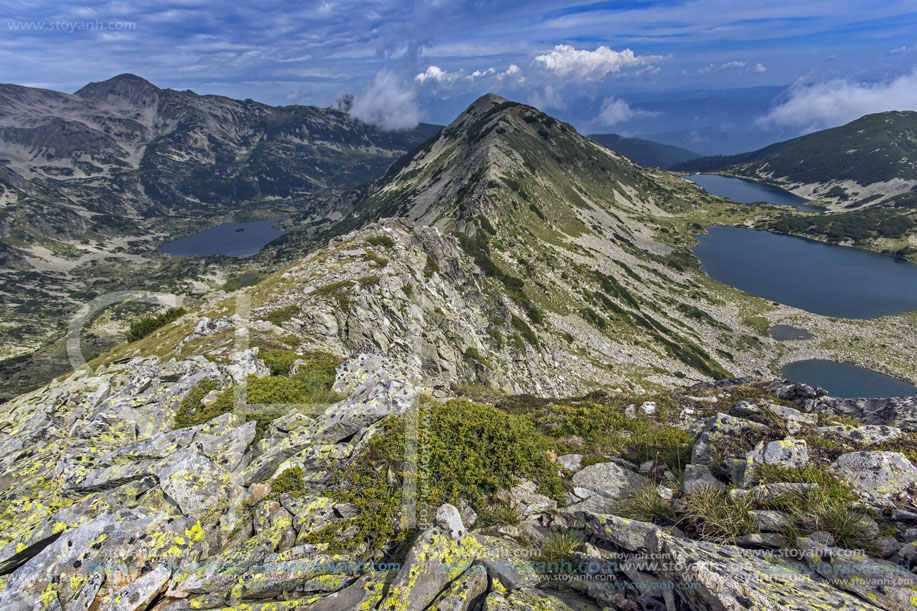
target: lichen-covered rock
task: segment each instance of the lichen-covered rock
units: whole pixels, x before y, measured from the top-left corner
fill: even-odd
[[[147,609],[152,601],[164,590],[171,577],[171,572],[166,566],[157,566],[155,569],[141,576],[128,585],[110,594],[103,598],[99,607],[99,611],[141,611]]]
[[[455,538],[451,534],[456,532],[454,520],[459,511],[453,506],[444,504],[436,514],[453,516],[448,520],[439,520],[421,534],[412,546],[404,563],[392,583],[388,595],[378,608],[393,611],[420,611],[426,608],[448,584],[467,570],[481,551],[480,543],[461,529],[462,536]]]
[[[511,539],[480,534],[474,534],[480,546],[481,550],[476,560],[476,564],[484,567],[493,582],[498,582],[507,590],[513,590],[526,587],[534,587],[544,578],[539,572],[539,566],[529,558],[531,555],[526,548]]]
[[[812,570],[833,585],[871,601],[890,611],[912,611],[917,608],[917,600],[914,595],[917,590],[917,578],[907,568],[848,550],[830,547],[807,538],[800,538],[798,542],[799,547],[805,554],[805,559]]]
[[[686,494],[690,495],[705,489],[720,489],[725,488],[725,484],[715,477],[710,469],[707,465],[699,464],[690,464],[685,467],[684,476],[684,483],[683,487]]]
[[[765,434],[770,430],[768,426],[760,423],[722,413],[719,413],[705,421],[697,437],[692,453],[691,463],[709,465],[712,448],[731,438],[741,438],[751,434]]]
[[[856,596],[839,590],[819,579],[813,578],[806,567],[794,563],[767,559],[759,555],[753,556],[741,548],[677,538],[658,531],[647,536],[647,550],[660,555],[666,560],[659,563],[659,576],[664,578],[690,608],[696,611],[706,611],[710,609],[755,609],[807,611],[813,609],[849,609],[876,611],[880,608]]]
[[[411,408],[421,389],[407,381],[403,373],[382,355],[362,353],[339,366],[334,388],[338,392],[348,392],[348,398],[327,408],[315,424],[316,437],[335,443],[349,437],[389,415],[405,413]]]
[[[818,432],[825,435],[834,436],[858,444],[866,446],[872,446],[897,439],[901,438],[903,434],[901,428],[882,425],[871,425],[855,426],[842,424],[837,425],[818,427]]]
[[[833,468],[838,475],[846,481],[871,504],[882,506],[894,506],[894,500],[900,496],[907,496],[912,487],[917,485],[917,468],[903,454],[896,452],[854,452],[840,455],[833,464]]]
[[[442,611],[471,611],[481,602],[488,588],[488,577],[486,569],[482,566],[474,565],[452,583],[435,599],[430,608]]]
[[[649,479],[619,465],[613,462],[608,462],[591,465],[582,469],[573,476],[572,481],[576,487],[595,493],[582,500],[569,505],[569,510],[587,510],[601,513],[608,512],[616,502],[637,491],[651,484]]]
[[[609,514],[598,514],[586,511],[577,511],[572,514],[574,521],[582,523],[586,534],[606,542],[619,549],[631,552],[636,552],[645,548],[645,540],[648,534],[662,530],[658,525],[624,518]]]
[[[571,594],[525,589],[509,593],[493,592],[488,595],[484,602],[483,611],[600,611],[600,607],[590,600]]]

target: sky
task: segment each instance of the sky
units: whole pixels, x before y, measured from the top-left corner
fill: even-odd
[[[725,128],[757,133],[764,139],[797,134],[845,123],[863,114],[892,109],[917,109],[917,4],[912,0],[686,0],[626,0],[599,2],[399,0],[350,0],[286,1],[114,0],[99,2],[0,0],[0,81],[72,92],[84,84],[129,71],[160,86],[251,99],[271,104],[331,105],[349,95],[355,96],[351,114],[387,129],[402,129],[422,121],[446,123],[478,96],[490,92],[538,107],[587,131],[659,136],[673,141]]]

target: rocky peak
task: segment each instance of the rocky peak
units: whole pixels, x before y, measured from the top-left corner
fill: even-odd
[[[163,90],[142,78],[132,74],[121,74],[105,81],[89,83],[75,92],[74,96],[88,100],[144,106],[149,106],[155,104]]]

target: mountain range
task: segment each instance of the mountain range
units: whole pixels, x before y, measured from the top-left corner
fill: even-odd
[[[759,180],[785,188],[801,196],[826,202],[832,209],[843,210],[859,209],[868,206],[917,207],[917,111],[891,111],[862,117],[845,125],[812,133],[804,136],[773,144],[758,150],[737,155],[705,157],[677,163],[671,169],[679,171],[718,172]]]
[[[699,158],[699,154],[689,150],[674,146],[639,138],[626,137],[615,134],[590,134],[590,138],[595,141],[626,156],[639,165],[646,167],[668,168],[677,164]]]
[[[329,186],[317,203],[289,211],[287,233],[250,260],[138,259],[136,275],[177,292],[199,290],[185,308],[127,314],[131,336],[38,388],[0,404],[0,607],[6,611],[184,611],[192,609],[320,611],[437,609],[546,611],[762,609],[851,609],[896,611],[913,607],[917,468],[917,410],[914,399],[837,399],[818,388],[774,378],[775,369],[800,355],[873,359],[904,378],[917,370],[915,313],[864,321],[828,318],[776,304],[713,281],[691,254],[696,235],[712,224],[748,224],[781,218],[772,206],[742,205],[712,196],[678,174],[641,166],[530,106],[487,94],[372,180],[334,192]],[[812,336],[798,347],[768,336],[777,322],[806,328]],[[106,310],[89,328],[119,322]],[[228,269],[253,277],[221,284]]]

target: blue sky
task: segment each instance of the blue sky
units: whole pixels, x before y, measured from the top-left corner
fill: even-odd
[[[126,71],[138,74],[160,86],[253,99],[273,104],[330,104],[347,93],[357,95],[356,113],[392,128],[423,120],[446,122],[471,99],[488,91],[536,105],[587,130],[652,133],[654,123],[663,127],[666,111],[650,110],[634,101],[651,92],[779,86],[790,87],[768,103],[773,109],[756,107],[747,118],[758,126],[801,132],[838,123],[891,104],[901,108],[917,108],[917,5],[913,0],[887,1],[832,0],[780,1],[710,0],[631,0],[576,3],[510,0],[458,2],[435,0],[369,2],[356,0],[229,2],[123,0],[89,3],[38,0],[0,1],[0,80],[67,91]],[[852,101],[831,105],[830,95],[852,96]]]

